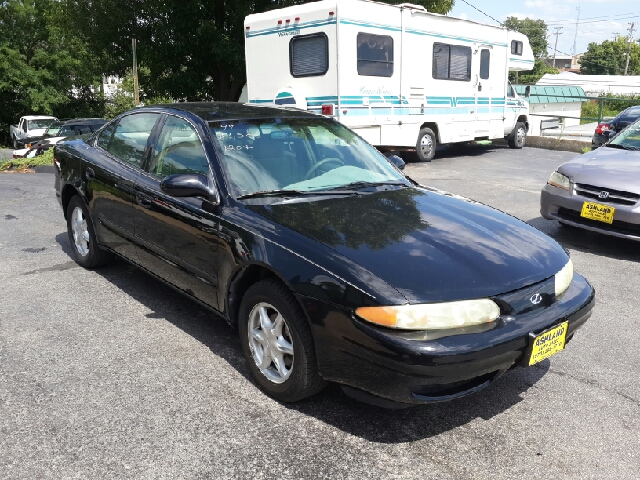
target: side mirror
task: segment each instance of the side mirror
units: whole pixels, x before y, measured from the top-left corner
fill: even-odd
[[[386,157],[388,161],[402,171],[405,167],[405,162],[397,155],[391,155]]]
[[[526,85],[525,90],[524,96],[529,98],[531,90],[531,86],[527,86]]]
[[[27,126],[26,122],[24,123],[22,128],[24,132],[27,132]]]
[[[207,177],[201,174],[174,174],[166,177],[160,182],[160,187],[163,192],[174,197],[186,197],[201,196],[210,199],[216,195],[211,190],[208,185],[208,181]]]

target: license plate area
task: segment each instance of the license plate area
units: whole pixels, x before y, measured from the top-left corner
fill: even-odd
[[[526,364],[530,366],[538,363],[556,354],[564,349],[566,342],[566,337],[568,329],[568,322],[564,322],[537,335],[530,334],[530,343]]]
[[[605,223],[612,224],[615,210],[615,208],[610,206],[600,204],[592,202],[584,202],[582,208],[581,213],[581,217],[593,220],[600,221]]]

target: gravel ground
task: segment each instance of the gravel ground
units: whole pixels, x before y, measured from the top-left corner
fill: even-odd
[[[96,271],[84,270],[71,261],[65,222],[53,190],[51,174],[0,174],[0,478],[415,478],[426,479],[601,478],[636,479],[640,462],[640,384],[637,379],[640,350],[638,279],[640,275],[640,248],[632,242],[561,227],[539,216],[539,192],[552,169],[576,154],[527,148],[517,151],[501,147],[474,147],[443,151],[431,164],[409,164],[405,172],[420,182],[479,200],[521,218],[552,236],[570,250],[577,270],[596,286],[598,303],[594,315],[564,351],[534,368],[513,370],[480,394],[451,402],[391,412],[352,401],[334,385],[312,399],[293,405],[280,404],[263,395],[249,379],[236,334],[225,323],[122,260]]]

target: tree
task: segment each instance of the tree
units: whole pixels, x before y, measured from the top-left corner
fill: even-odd
[[[0,107],[0,140],[8,140],[8,126],[23,114],[35,113],[68,116],[95,114],[101,116],[101,102],[93,95],[100,78],[96,64],[88,53],[84,42],[72,32],[67,32],[56,23],[60,6],[58,0],[5,0],[0,3]]]
[[[141,79],[141,83],[151,96],[159,95],[188,100],[237,100],[246,81],[244,50],[244,19],[247,15],[303,3],[309,0],[165,0],[159,3],[141,0],[60,0],[68,28],[78,31],[86,40],[89,48],[101,59],[105,74],[123,74],[131,64],[131,39],[136,37],[140,62],[150,70],[149,78]],[[432,12],[447,13],[452,7],[455,0],[414,0],[414,3],[422,5]],[[392,0],[386,3],[399,3]]]
[[[626,57],[629,46],[625,37],[619,37],[615,40],[606,40],[601,43],[591,42],[587,50],[580,59],[580,70],[581,74],[599,75],[623,75],[626,62]],[[640,46],[634,42],[631,46],[628,73],[630,75],[640,75]]]

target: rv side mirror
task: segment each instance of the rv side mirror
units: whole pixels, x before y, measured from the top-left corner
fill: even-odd
[[[529,97],[530,95],[531,88],[530,86],[526,86],[525,91],[525,97]]]
[[[405,167],[405,162],[397,155],[390,155],[386,157],[388,161],[402,171]]]

